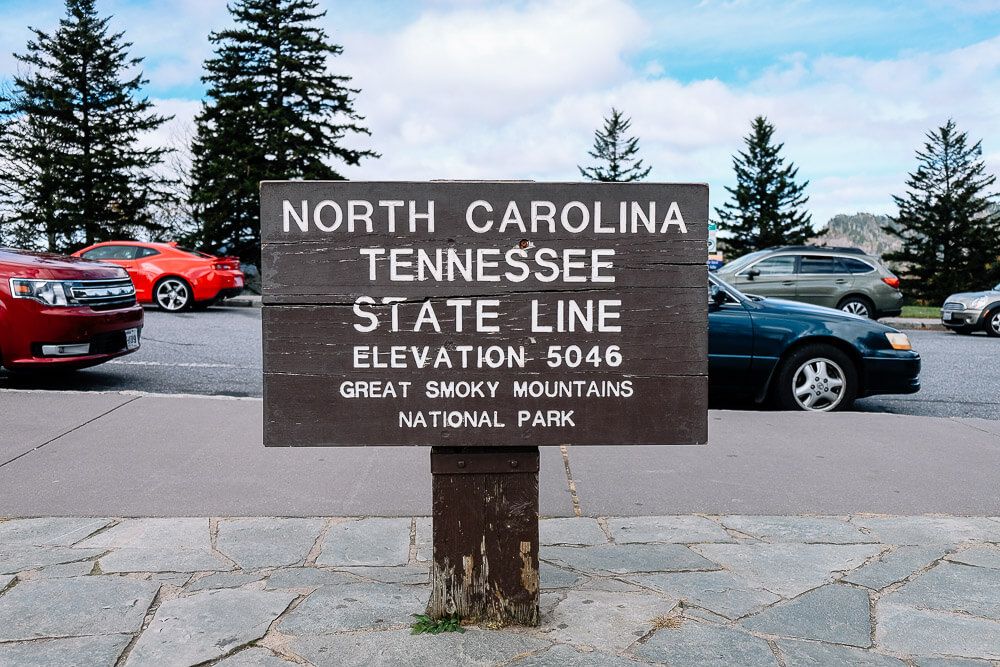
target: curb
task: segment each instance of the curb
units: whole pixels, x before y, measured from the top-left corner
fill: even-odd
[[[219,304],[223,306],[238,307],[246,307],[259,308],[261,307],[262,297],[258,295],[249,295],[247,296],[242,296],[226,299]]]
[[[887,325],[898,329],[913,330],[944,331],[948,331],[948,328],[944,326],[941,322],[934,320],[928,320],[912,318],[886,318],[879,321]]]

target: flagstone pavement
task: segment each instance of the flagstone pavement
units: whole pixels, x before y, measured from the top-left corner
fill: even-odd
[[[940,516],[688,516],[564,518],[541,520],[541,625],[536,628],[483,629],[469,626],[464,633],[411,636],[409,627],[429,598],[430,520],[426,518],[50,518],[0,520],[0,666],[62,665],[271,667],[345,665],[907,665],[920,667],[1000,664],[1000,518]]]

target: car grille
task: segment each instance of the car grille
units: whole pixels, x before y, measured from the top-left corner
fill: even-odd
[[[950,302],[945,302],[943,306],[943,310],[962,310],[966,307],[964,305],[958,302],[948,301]]]
[[[136,303],[135,289],[131,279],[126,277],[117,279],[72,281],[67,284],[71,297],[76,304],[88,306],[95,310],[108,310],[130,306]]]

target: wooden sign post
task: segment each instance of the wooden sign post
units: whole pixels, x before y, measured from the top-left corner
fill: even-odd
[[[261,189],[265,425],[266,446],[431,445],[434,557],[429,613],[436,617],[457,613],[465,620],[499,624],[538,623],[538,445],[696,444],[707,440],[707,283],[705,259],[708,209],[708,186],[641,183],[552,184],[513,182],[264,182]]]

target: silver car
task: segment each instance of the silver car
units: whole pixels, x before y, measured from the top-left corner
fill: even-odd
[[[980,329],[985,330],[988,335],[995,337],[1000,337],[1000,283],[991,290],[976,292],[959,293],[949,296],[943,305],[941,311],[941,320],[945,326],[960,334],[969,334]]]

